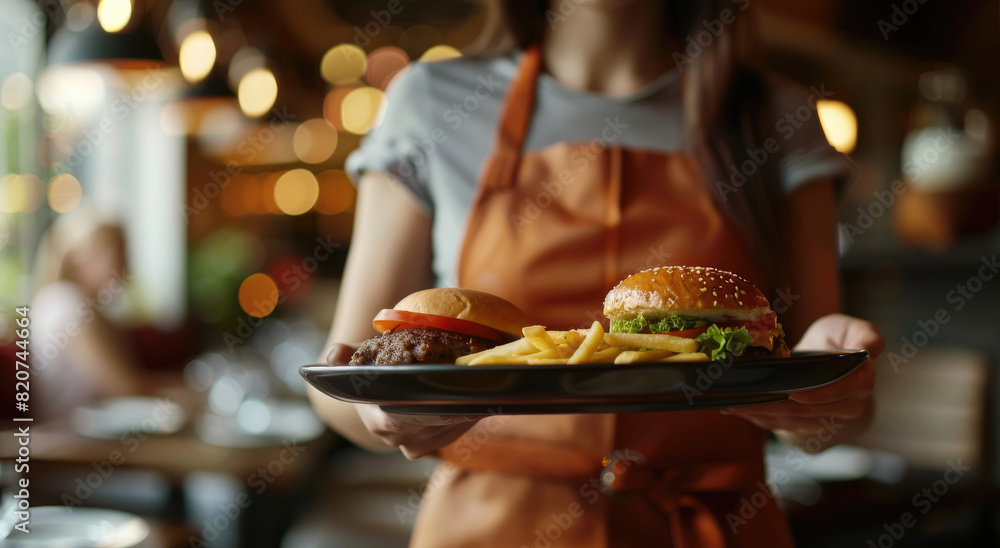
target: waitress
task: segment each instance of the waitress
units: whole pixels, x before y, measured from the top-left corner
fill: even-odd
[[[532,321],[555,329],[587,326],[599,316],[604,295],[616,282],[639,269],[670,264],[711,266],[737,272],[769,294],[783,296],[781,322],[800,348],[864,348],[877,355],[883,341],[872,324],[839,314],[834,190],[847,179],[847,161],[826,142],[808,92],[750,68],[736,53],[747,51],[748,1],[593,0],[582,2],[505,2],[495,3],[479,52],[466,58],[412,66],[393,83],[384,121],[348,160],[348,170],[360,178],[354,235],[328,347],[330,363],[344,363],[354,349],[348,344],[371,336],[370,319],[409,293],[432,286],[459,286],[495,293],[519,305]],[[345,404],[311,390],[314,406],[336,430],[363,447],[379,450],[397,447],[410,459],[433,455],[446,461],[424,497],[411,542],[416,547],[499,546],[607,547],[611,546],[784,547],[793,545],[783,517],[770,493],[761,493],[765,431],[813,451],[851,439],[870,420],[873,366],[870,361],[843,380],[821,389],[791,395],[790,401],[723,411],[465,418],[388,415],[376,406]],[[780,122],[805,104],[814,116],[794,125]],[[754,513],[739,510],[747,500],[754,500]]]

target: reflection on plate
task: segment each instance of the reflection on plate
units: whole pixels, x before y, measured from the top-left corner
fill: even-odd
[[[219,446],[232,447],[252,447],[279,444],[285,441],[305,442],[317,438],[324,430],[324,425],[307,402],[295,400],[260,400],[252,399],[243,401],[234,416],[225,416],[212,413],[207,413],[199,417],[194,424],[195,433],[204,442]]]
[[[140,433],[147,434],[169,434],[180,431],[187,419],[183,409],[176,403],[165,398],[141,397],[107,399],[75,409],[72,416],[72,423],[77,432],[83,435],[96,438],[117,439],[125,435]]]
[[[328,395],[345,401],[377,404],[396,413],[427,414],[541,414],[663,411],[731,407],[784,400],[789,393],[818,387],[836,381],[862,364],[869,355],[864,351],[840,351],[830,353],[798,352],[787,358],[728,363],[720,362],[670,362],[621,365],[601,364],[536,366],[516,365],[495,365],[468,367],[449,365],[348,366],[311,365],[300,368],[300,373],[311,384]]]
[[[31,512],[30,533],[26,534],[16,529],[6,539],[0,542],[0,547],[6,548],[10,547],[83,548],[95,547],[108,548],[129,548],[139,546],[149,535],[150,529],[146,521],[135,515],[118,511],[93,508],[65,507],[50,506],[33,508]]]

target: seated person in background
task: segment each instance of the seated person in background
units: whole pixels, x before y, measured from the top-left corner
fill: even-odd
[[[182,344],[157,344],[148,335],[147,327],[126,327],[125,321],[129,319],[128,287],[132,278],[127,273],[125,235],[119,225],[102,219],[88,208],[81,206],[72,212],[60,216],[41,241],[36,266],[37,289],[31,302],[33,366],[39,418],[60,417],[73,408],[97,398],[148,394],[156,387],[144,370],[160,367],[143,354],[152,354],[156,362],[178,365],[189,355],[191,337],[185,337]]]

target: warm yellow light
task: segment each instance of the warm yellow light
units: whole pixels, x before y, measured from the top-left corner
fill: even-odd
[[[322,118],[317,118],[305,121],[297,127],[293,136],[293,148],[296,155],[303,163],[316,164],[323,162],[330,158],[335,150],[338,142],[338,135],[336,129],[326,120]]]
[[[216,49],[211,36],[205,30],[198,30],[188,34],[183,40],[179,52],[179,62],[182,75],[190,82],[197,82],[205,78],[211,71],[216,59]]]
[[[366,134],[371,128],[377,125],[380,112],[380,108],[384,95],[382,91],[377,88],[365,86],[350,91],[344,98],[341,104],[341,121],[345,130],[358,135]]]
[[[97,11],[98,20],[102,28],[107,32],[117,32],[123,29],[128,23],[131,17],[132,11],[132,5],[130,0],[100,0]]]
[[[275,184],[273,197],[278,208],[283,213],[289,215],[300,215],[310,210],[317,201],[319,194],[319,184],[314,174],[306,169],[295,169],[282,174]]]
[[[420,57],[420,61],[429,62],[448,59],[452,58],[461,57],[461,52],[452,46],[442,44],[434,46],[426,50]]]
[[[6,110],[16,111],[26,106],[32,97],[33,89],[33,82],[28,76],[20,72],[16,72],[5,78],[0,89],[0,103]]]
[[[0,211],[11,213],[20,212],[31,212],[37,210],[43,200],[43,186],[39,178],[32,174],[28,173],[23,175],[8,174],[0,179]]]
[[[246,278],[239,287],[238,298],[241,308],[248,314],[255,317],[263,317],[273,312],[277,304],[279,297],[278,289],[274,281],[264,273],[255,273]]]
[[[825,134],[831,145],[841,153],[848,154],[855,148],[857,137],[857,120],[854,111],[846,104],[840,101],[820,100],[816,105],[820,121]]]
[[[365,71],[367,59],[366,54],[362,48],[352,44],[340,44],[332,48],[325,53],[321,61],[320,70],[322,77],[329,83],[333,85],[340,85],[360,80]]]
[[[277,82],[272,72],[265,68],[257,68],[246,73],[240,81],[238,88],[238,98],[241,109],[248,117],[258,117],[267,113],[275,103],[277,96]]]
[[[66,213],[73,210],[78,204],[82,196],[82,187],[78,180],[71,174],[65,173],[56,176],[50,181],[47,195],[49,204],[52,209],[59,213]]]

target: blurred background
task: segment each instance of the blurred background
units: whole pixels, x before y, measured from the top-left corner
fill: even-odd
[[[365,457],[326,431],[304,400],[305,388],[296,367],[317,361],[336,304],[339,278],[350,241],[355,190],[343,170],[345,157],[380,120],[386,86],[408,63],[453,58],[477,37],[485,16],[483,3],[471,0],[376,2],[329,0],[0,0],[0,353],[3,367],[2,402],[14,402],[16,307],[31,306],[33,374],[32,504],[77,507],[52,516],[109,524],[123,539],[136,538],[151,546],[404,546],[413,520],[413,494],[429,481],[433,464],[389,456]],[[856,163],[855,179],[843,192],[840,215],[844,311],[876,322],[889,344],[879,364],[877,419],[858,444],[811,457],[774,446],[768,462],[784,481],[775,481],[800,546],[938,546],[947,541],[995,546],[998,529],[996,410],[1000,281],[993,279],[1000,242],[1000,184],[996,140],[1000,12],[992,0],[960,2],[755,0],[754,7],[769,69],[830,93],[817,107],[827,138]],[[81,356],[112,366],[103,387],[85,392],[58,364]],[[18,474],[7,459],[0,467],[5,524]],[[892,533],[906,511],[919,518],[899,539]],[[4,432],[0,448],[5,459],[16,456],[15,438]],[[952,480],[956,462],[969,469]]]

